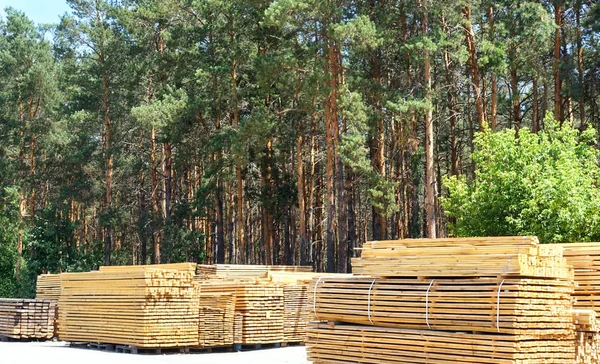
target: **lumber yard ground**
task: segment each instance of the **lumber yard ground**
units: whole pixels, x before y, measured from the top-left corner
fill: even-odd
[[[159,355],[155,354],[127,354],[86,349],[72,348],[63,342],[0,342],[0,364],[31,364],[35,363],[52,364],[186,364],[190,363],[201,364],[309,364],[306,358],[305,347],[300,346],[239,352],[213,353],[172,354]]]

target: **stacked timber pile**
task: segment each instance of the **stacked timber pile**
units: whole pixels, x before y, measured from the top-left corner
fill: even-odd
[[[254,278],[267,278],[268,272],[312,272],[312,266],[293,266],[277,265],[273,266],[265,265],[239,265],[217,264],[215,265],[198,265],[197,272],[199,276],[206,277],[214,277],[226,279],[242,279],[242,280]]]
[[[600,311],[600,243],[575,243],[571,244],[559,244],[564,250],[564,255],[567,259],[568,263],[573,266],[574,270],[575,280],[577,284],[574,294],[575,301],[573,305],[577,308],[587,309],[585,308],[594,309],[598,314]]]
[[[76,342],[96,342],[127,345],[142,348],[189,347],[198,345],[199,299],[198,287],[194,284],[195,264],[186,263],[177,265],[151,266],[103,267],[98,271],[83,273],[62,273],[59,307],[58,333],[61,340]]]
[[[249,280],[241,281],[217,279],[200,281],[200,290],[205,293],[214,292],[224,293],[228,292],[235,293],[235,303],[234,328],[235,344],[259,344],[280,343],[284,341],[284,311],[283,286],[263,280]]]
[[[575,309],[573,312],[573,317],[576,328],[576,336],[575,340],[576,354],[575,364],[596,364],[600,362],[600,323],[594,310],[586,309]]]
[[[287,343],[304,342],[306,338],[307,325],[309,320],[307,286],[299,284],[287,284],[283,286],[284,308],[284,328],[283,341]]]
[[[278,284],[283,285],[284,303],[284,342],[289,343],[305,342],[306,338],[307,326],[310,320],[310,312],[308,304],[308,295],[307,291],[309,283],[315,278],[324,277],[351,277],[351,274],[310,273],[308,272],[286,272],[277,271],[268,273],[269,280]]]
[[[54,335],[54,325],[56,313],[56,301],[38,299],[34,300],[28,299],[0,299],[0,337],[6,337],[14,339],[52,339]]]
[[[366,243],[361,257],[353,260],[354,272],[371,277],[321,278],[313,280],[309,289],[309,307],[317,320],[331,322],[310,324],[307,341],[309,360],[318,363],[447,363],[451,362],[474,363],[558,363],[562,364],[573,363],[575,358],[575,336],[572,312],[573,274],[562,254],[562,247],[540,245],[535,237],[504,237],[498,238],[440,239],[422,239]]]
[[[200,292],[199,325],[199,341],[198,345],[203,348],[226,346],[234,345],[234,326],[235,304],[236,302],[235,293],[227,293],[211,292]]]
[[[36,298],[41,299],[59,300],[60,295],[60,288],[61,290],[60,281],[60,274],[42,274],[37,277],[36,286]]]

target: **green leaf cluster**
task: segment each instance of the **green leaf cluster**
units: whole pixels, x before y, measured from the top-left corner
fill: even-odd
[[[543,243],[590,241],[600,239],[600,190],[598,186],[600,171],[598,164],[598,152],[593,146],[595,131],[590,129],[582,133],[567,124],[560,127],[550,112],[545,119],[545,129],[536,134],[525,128],[520,130],[518,134],[510,128],[496,133],[487,130],[478,134],[475,140],[477,149],[473,156],[477,169],[474,180],[469,181],[464,177],[445,177],[443,183],[450,194],[441,201],[447,216],[456,221],[449,226],[453,236],[537,235]]]

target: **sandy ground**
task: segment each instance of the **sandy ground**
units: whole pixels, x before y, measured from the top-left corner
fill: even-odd
[[[291,347],[240,352],[224,353],[204,353],[155,355],[139,355],[105,352],[96,350],[72,348],[61,342],[6,343],[0,341],[0,364],[7,364],[186,364],[191,363],[202,364],[308,364],[304,347]]]

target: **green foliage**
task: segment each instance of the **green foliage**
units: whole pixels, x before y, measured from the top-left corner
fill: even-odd
[[[450,195],[441,202],[448,217],[455,219],[455,223],[450,226],[453,236],[537,235],[543,243],[589,241],[600,239],[600,201],[598,153],[592,145],[596,132],[591,129],[581,133],[566,124],[561,128],[550,112],[545,119],[545,128],[538,135],[522,128],[517,136],[512,128],[495,133],[488,130],[477,135],[475,142],[477,149],[473,156],[477,167],[475,179],[469,182],[465,177],[444,178],[444,184]]]

